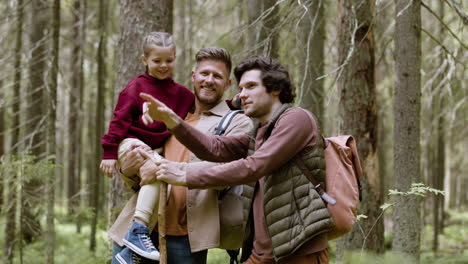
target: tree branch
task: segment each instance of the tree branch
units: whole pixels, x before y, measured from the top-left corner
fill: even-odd
[[[457,3],[452,0],[448,1],[449,0],[444,0],[451,8],[455,10],[457,14],[461,17],[464,24],[467,25],[468,25],[468,15],[464,13],[464,12],[461,7]]]
[[[427,31],[421,27],[416,27],[418,28],[423,32],[427,34],[430,38],[438,44],[450,55],[451,55],[454,60],[459,63],[464,67],[462,68],[466,68],[465,64],[459,61],[453,53],[449,50],[435,37]]]
[[[438,15],[431,10],[429,6],[428,6],[423,2],[421,2],[421,5],[427,9],[432,15],[438,19],[441,24],[445,27],[464,48],[464,49],[468,49],[467,47],[456,35],[442,20]]]

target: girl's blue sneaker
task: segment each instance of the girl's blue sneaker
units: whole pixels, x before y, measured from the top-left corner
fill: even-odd
[[[143,257],[153,260],[160,260],[160,254],[154,245],[151,240],[149,231],[148,227],[135,221],[134,220],[132,226],[129,231],[125,236],[123,240],[124,245],[126,245],[130,250]]]

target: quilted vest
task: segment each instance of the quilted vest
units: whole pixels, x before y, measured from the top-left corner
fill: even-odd
[[[278,262],[281,259],[290,255],[298,249],[305,243],[320,234],[330,231],[333,226],[333,222],[324,203],[307,178],[294,163],[294,156],[290,161],[274,172],[270,176],[264,176],[263,195],[265,218],[268,232],[272,242],[274,259]],[[309,170],[313,173],[315,178],[324,182],[325,176],[325,163],[323,149],[323,142],[320,140],[316,146],[301,151],[298,155],[302,155],[302,159]],[[271,120],[275,122],[282,113],[290,106],[284,105],[276,111]],[[248,241],[244,241],[247,251],[243,255],[243,259],[250,254],[252,244]],[[247,223],[247,227],[245,239],[253,239],[253,232],[249,233],[251,227]],[[252,215],[251,213],[248,221],[252,221]]]

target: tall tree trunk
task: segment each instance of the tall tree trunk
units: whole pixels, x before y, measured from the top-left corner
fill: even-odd
[[[104,128],[103,124],[105,104],[105,97],[107,73],[106,68],[106,62],[105,60],[107,52],[106,46],[107,44],[107,33],[108,4],[108,0],[99,0],[99,29],[100,37],[97,54],[97,64],[98,70],[97,75],[97,94],[95,103],[97,108],[96,111],[95,121],[96,127],[96,135],[102,135]],[[92,175],[90,203],[94,211],[91,223],[90,246],[91,251],[95,251],[96,247],[96,236],[97,222],[99,213],[100,201],[100,197],[99,193],[102,174],[97,171],[97,161],[100,160],[102,152],[101,151],[100,136],[95,136],[95,165]]]
[[[5,153],[5,140],[4,136],[6,131],[5,128],[5,120],[6,122],[5,113],[5,106],[4,108],[5,102],[5,93],[3,90],[3,80],[0,80],[0,166],[2,163],[2,159]],[[4,199],[4,192],[6,184],[5,180],[6,176],[3,176],[4,181],[0,181],[0,215],[3,215]]]
[[[83,68],[84,32],[83,28],[85,24],[83,13],[84,6],[80,3],[84,0],[74,0],[72,7],[73,24],[72,27],[72,44],[71,63],[70,68],[73,73],[70,82],[71,89],[69,99],[69,133],[68,170],[68,211],[70,215],[74,215],[79,211],[81,196],[79,195],[80,187],[80,167],[81,161],[80,157],[81,149],[80,139],[81,131],[81,119],[80,117],[82,112],[81,105],[83,90],[83,79],[84,81]],[[81,229],[81,220],[77,218],[76,227],[79,233]]]
[[[18,241],[17,230],[16,226],[17,196],[17,180],[18,178],[16,174],[18,172],[13,170],[8,170],[8,176],[6,183],[9,186],[5,202],[6,222],[4,229],[4,233],[5,235],[4,240],[9,242],[4,242],[3,249],[3,261],[7,264],[13,264],[14,250],[16,245]]]
[[[436,109],[438,109],[437,116],[437,128],[433,130],[437,131],[436,146],[435,154],[436,152],[436,160],[434,161],[435,167],[433,178],[434,188],[440,190],[444,190],[445,168],[445,134],[444,130],[445,126],[444,109],[444,97],[445,85],[440,84],[443,80],[443,73],[438,79],[437,86],[440,92],[436,93],[437,99],[437,105]],[[433,225],[434,229],[433,238],[433,243],[432,248],[434,252],[437,252],[439,247],[439,235],[442,231],[443,227],[444,203],[444,197],[440,195],[434,195],[433,198]],[[444,3],[440,0],[439,3],[439,17],[444,18]],[[445,30],[442,24],[439,23],[438,33],[440,38],[442,39]],[[439,57],[438,64],[442,65],[444,58],[443,52]]]
[[[21,74],[22,38],[23,31],[24,5],[23,0],[18,0],[16,8],[17,26],[15,49],[14,76],[13,92],[12,115],[11,149],[13,153],[19,153],[18,148],[19,150],[20,103]],[[4,175],[6,180],[5,186],[9,186],[5,202],[6,223],[4,233],[4,241],[8,241],[8,243],[4,243],[3,250],[3,259],[5,263],[13,263],[14,249],[17,241],[16,228],[16,218],[17,204],[16,200],[17,186],[17,180],[16,171],[10,171]]]
[[[249,34],[247,40],[247,47],[250,55],[259,55],[268,56],[279,60],[278,29],[275,29],[279,20],[279,6],[274,6],[277,0],[264,0],[260,1],[256,0],[247,0],[248,19],[250,28],[248,30]]]
[[[56,164],[56,160],[55,156],[56,152],[56,125],[57,87],[59,60],[59,49],[60,27],[60,0],[54,0],[52,8],[52,61],[48,94],[48,103],[49,107],[48,114],[46,139],[47,137],[47,145],[46,150],[52,164]],[[46,230],[45,237],[46,241],[45,260],[45,264],[54,264],[55,233],[55,228],[54,219],[55,215],[54,211],[55,193],[55,188],[54,188],[56,176],[58,175],[57,169],[52,169],[48,179],[46,179],[46,196],[47,200],[46,219]]]
[[[28,139],[26,148],[37,160],[45,156],[45,148],[46,144],[45,135],[45,128],[47,120],[47,110],[48,106],[46,100],[46,85],[45,74],[47,66],[47,31],[49,28],[49,8],[46,0],[32,0],[30,4],[31,24],[29,35],[31,46],[31,57],[28,70],[29,76],[29,81],[26,98],[28,107],[27,112],[28,117],[25,134]],[[42,213],[39,205],[41,200],[32,197],[42,194],[43,180],[38,177],[31,175],[33,177],[27,177],[22,188],[21,223],[22,236],[26,243],[32,242],[42,231],[39,218]]]
[[[417,183],[421,180],[420,171],[420,158],[421,154],[420,141],[421,79],[420,73],[421,63],[421,0],[398,0],[396,4],[395,49],[395,70],[396,74],[395,87],[395,97],[394,116],[395,120],[394,143],[394,174],[395,188],[399,191],[405,192],[409,190],[412,183]],[[394,196],[395,204],[393,218],[394,226],[393,249],[419,262],[420,252],[421,212],[421,199],[413,194],[408,196]]]
[[[18,0],[16,9],[17,25],[16,39],[15,48],[14,77],[13,92],[12,113],[11,148],[13,153],[19,153],[19,149],[20,115],[20,92],[22,75],[21,66],[21,61],[23,45],[22,34],[23,36],[24,5],[23,0]]]
[[[26,133],[28,140],[26,149],[38,158],[45,153],[44,131],[46,119],[45,113],[47,109],[46,100],[46,86],[44,72],[45,74],[47,55],[47,42],[48,18],[50,17],[48,13],[48,5],[46,0],[32,0],[30,4],[31,6],[31,28],[29,34],[29,38],[31,45],[31,59],[29,65],[29,75],[28,93],[26,97],[28,98],[28,123]]]
[[[323,128],[324,116],[324,84],[323,79],[317,80],[318,77],[324,75],[324,56],[325,30],[324,1],[320,0],[318,1],[314,1],[307,6],[308,10],[302,21],[300,23],[300,35],[302,46],[301,54],[304,61],[303,65],[301,66],[304,70],[299,89],[300,93],[299,102],[300,106],[309,110],[316,116],[321,127]]]
[[[436,148],[437,157],[435,161],[435,172],[433,176],[434,184],[434,188],[440,190],[444,190],[445,168],[445,138],[444,140],[445,119],[443,113],[444,99],[444,95],[441,93],[439,101],[439,113],[437,131],[437,136],[436,140],[437,150]],[[444,197],[440,195],[434,195],[433,198],[434,202],[433,207],[433,226],[434,230],[433,237],[433,251],[437,253],[439,246],[439,234],[441,234],[443,226],[444,202]]]
[[[141,48],[141,44],[144,34],[153,31],[163,31],[172,33],[173,17],[173,0],[149,1],[139,1],[121,0],[120,30],[120,37],[118,47],[118,56],[120,61],[126,63],[118,63],[116,88],[117,86],[116,94],[122,90],[130,80],[134,78],[140,73],[144,71],[144,67],[139,58],[142,52]],[[113,223],[130,196],[130,192],[126,190],[120,178],[113,176],[112,181],[111,194],[109,208],[110,212],[109,219],[109,223]]]
[[[174,23],[174,28],[177,35],[177,56],[176,79],[178,83],[180,83],[189,88],[191,84],[190,79],[190,72],[186,69],[190,69],[192,61],[191,54],[192,44],[189,40],[190,28],[193,26],[190,21],[186,21],[186,19],[191,19],[191,14],[188,14],[191,10],[192,1],[180,0],[176,10],[177,10],[177,17],[185,22],[179,23]]]
[[[349,1],[341,0],[339,4],[338,48],[339,52],[339,64],[342,68],[339,75],[338,84],[340,95],[339,115],[341,133],[353,135],[356,139],[358,150],[363,168],[363,175],[361,179],[362,189],[362,199],[359,209],[359,214],[365,214],[368,218],[355,225],[352,231],[337,241],[337,254],[340,258],[344,251],[363,248],[379,253],[384,252],[384,229],[380,206],[382,202],[382,195],[380,187],[380,179],[378,174],[377,137],[377,113],[375,75],[375,62],[372,20],[374,16],[374,2],[370,0],[366,1],[358,0]]]
[[[459,189],[460,184],[459,180],[459,176],[453,168],[453,166],[450,166],[449,171],[450,169],[449,178],[449,182],[448,207],[449,209],[453,209],[457,207],[457,203],[456,203],[458,195],[457,193]],[[457,142],[454,138],[452,133],[450,133],[448,137],[450,147],[451,146]],[[450,160],[453,159],[454,154],[450,153]],[[451,151],[449,152],[453,152],[455,151]]]

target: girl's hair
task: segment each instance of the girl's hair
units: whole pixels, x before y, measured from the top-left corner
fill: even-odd
[[[173,47],[175,53],[175,44],[173,40],[172,35],[166,32],[150,32],[144,36],[142,47],[144,55],[144,56],[148,57],[150,53],[153,48],[153,46],[164,47]]]

